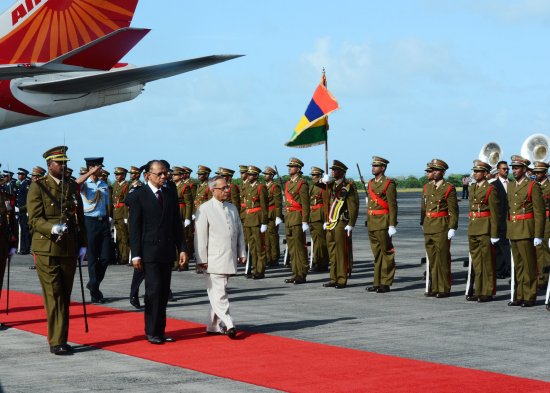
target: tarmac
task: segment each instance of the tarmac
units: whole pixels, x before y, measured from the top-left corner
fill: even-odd
[[[383,294],[365,292],[366,286],[372,285],[372,255],[364,222],[365,205],[362,199],[359,219],[353,233],[355,267],[346,289],[323,288],[322,284],[328,281],[328,273],[309,274],[304,285],[285,284],[284,279],[290,277],[290,270],[282,265],[267,269],[264,280],[248,280],[241,274],[229,279],[229,294],[232,316],[239,330],[263,333],[349,348],[542,380],[550,382],[548,345],[550,313],[545,309],[543,292],[539,294],[537,305],[531,308],[507,307],[510,290],[508,279],[498,280],[497,295],[494,302],[481,304],[466,301],[464,295],[467,269],[462,262],[468,257],[467,240],[467,201],[459,200],[461,215],[457,235],[452,243],[452,297],[444,299],[426,298],[424,294],[424,265],[419,262],[425,254],[422,231],[419,224],[420,193],[400,193],[399,198],[398,233],[394,236],[397,270],[391,292]],[[50,354],[45,337],[11,328],[0,333],[0,391],[8,392],[105,392],[130,390],[138,392],[212,392],[270,391],[262,387],[94,348],[82,348],[73,356],[60,357]],[[168,304],[168,317],[204,323],[208,307],[208,300],[202,276],[191,270],[186,272],[173,272],[171,288],[177,300]],[[100,288],[108,301],[104,306],[137,312],[129,303],[128,295],[133,268],[120,265],[111,265]],[[10,287],[14,290],[41,294],[35,270],[29,270],[33,257],[16,255],[12,261]],[[76,278],[73,300],[80,301],[80,289]],[[3,314],[5,301],[3,297],[0,310]]]

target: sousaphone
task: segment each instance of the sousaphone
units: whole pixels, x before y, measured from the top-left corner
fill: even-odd
[[[550,138],[543,134],[533,134],[526,139],[523,143],[521,149],[521,156],[528,159],[532,162],[539,161],[545,161],[548,159],[550,144]]]
[[[482,147],[478,157],[478,159],[489,164],[494,168],[503,156],[502,148],[496,143],[494,142],[489,142]]]

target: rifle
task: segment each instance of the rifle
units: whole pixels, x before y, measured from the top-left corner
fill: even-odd
[[[7,281],[6,308],[6,315],[10,314],[9,313],[9,304],[10,284],[10,274],[11,256],[8,256],[7,259]]]
[[[360,168],[358,163],[356,164],[359,174],[361,183],[362,183],[365,193],[367,193],[367,189],[366,184],[362,175],[361,172]]]
[[[274,168],[276,172],[277,176],[278,177],[281,188],[281,190],[284,190],[284,185],[282,181],[282,178],[281,178],[276,165],[274,165]],[[283,197],[284,199],[284,195],[283,193]]]

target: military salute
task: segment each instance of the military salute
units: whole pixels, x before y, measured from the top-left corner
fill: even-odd
[[[307,183],[301,176],[301,170],[304,165],[302,161],[297,158],[291,158],[287,165],[290,178],[286,183],[285,187],[286,233],[288,250],[291,262],[292,272],[291,278],[285,279],[285,283],[305,284],[309,266],[307,259],[306,237],[305,233],[309,228],[310,215],[309,192],[309,187]]]
[[[470,301],[485,302],[492,301],[493,297],[496,292],[496,277],[493,245],[499,241],[498,235],[499,211],[499,204],[498,193],[494,186],[488,183],[486,177],[491,169],[491,165],[475,159],[473,168],[475,183],[470,185],[469,196],[469,217],[468,234],[469,248],[472,264],[470,268],[469,281],[474,278],[473,293],[467,288],[466,300]]]
[[[315,272],[324,272],[328,270],[329,264],[329,259],[326,236],[324,225],[327,220],[327,203],[326,188],[325,184],[320,181],[325,171],[317,167],[312,167],[310,175],[312,179],[312,184],[310,190],[310,230],[312,245],[313,260],[310,271]]]
[[[114,182],[112,195],[114,227],[116,232],[116,243],[118,248],[120,261],[119,259],[118,264],[128,264],[130,251],[129,246],[128,221],[128,208],[126,205],[125,201],[130,189],[130,184],[126,179],[127,169],[118,166],[114,171],[116,181]]]
[[[395,251],[392,242],[392,238],[397,232],[396,228],[397,224],[397,195],[395,182],[385,176],[385,171],[390,161],[380,157],[372,156],[372,173],[375,177],[369,181],[368,186],[367,225],[370,243],[374,258],[374,279],[373,286],[367,288],[367,291],[381,293],[389,292],[393,282],[396,268],[394,255]]]
[[[451,288],[450,251],[451,241],[458,226],[458,203],[455,187],[443,178],[448,166],[443,160],[434,159],[428,164],[432,171],[433,181],[426,186],[425,203],[425,214],[423,225],[426,252],[430,270],[431,286],[424,296],[442,298],[449,297]]]
[[[36,269],[42,287],[48,327],[48,340],[51,353],[58,355],[70,353],[72,349],[67,343],[69,327],[69,306],[77,260],[85,254],[87,241],[83,213],[81,197],[77,190],[76,183],[65,177],[65,169],[66,163],[69,159],[66,154],[67,146],[60,146],[51,149],[44,153],[48,168],[48,175],[32,183],[30,187],[27,202],[29,221],[33,233],[32,242],[32,250],[36,257]]]
[[[507,238],[511,240],[513,263],[514,267],[512,285],[513,299],[507,305],[512,306],[532,307],[535,303],[537,286],[536,276],[537,272],[536,248],[541,248],[544,235],[545,223],[545,208],[540,185],[526,176],[527,167],[530,165],[530,161],[518,155],[513,155],[511,163],[514,181],[509,182],[507,192],[509,211],[507,231]]]
[[[280,224],[283,223],[283,215],[282,210],[283,206],[282,191],[281,186],[273,180],[276,173],[276,171],[267,165],[262,173],[264,177],[268,194],[268,219],[267,230],[265,238],[266,242],[266,252],[267,266],[277,266],[280,255],[279,233],[278,229]]]

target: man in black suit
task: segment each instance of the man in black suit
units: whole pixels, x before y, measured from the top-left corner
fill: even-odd
[[[500,161],[497,165],[497,171],[491,171],[491,175],[495,176],[493,181],[490,182],[498,192],[499,204],[499,211],[498,236],[500,240],[495,244],[496,264],[495,269],[497,278],[501,279],[510,277],[511,261],[511,257],[510,242],[506,237],[508,213],[507,189],[509,168],[506,161]]]
[[[179,210],[178,201],[175,194],[163,187],[167,179],[168,168],[160,161],[154,160],[148,163],[145,170],[148,176],[148,184],[135,190],[131,202],[131,212],[129,216],[130,243],[132,256],[132,262],[135,269],[145,271],[145,333],[148,341],[153,344],[161,344],[175,341],[171,338],[165,336],[166,316],[166,307],[169,295],[172,266],[175,252],[179,254],[179,263],[183,268],[188,262],[187,250]]]

